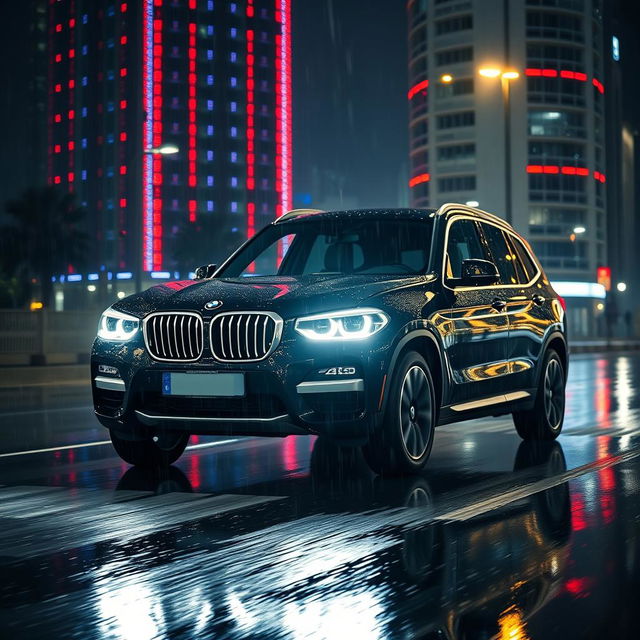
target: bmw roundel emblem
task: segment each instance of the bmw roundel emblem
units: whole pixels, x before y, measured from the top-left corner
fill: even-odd
[[[207,310],[213,310],[218,308],[223,305],[222,301],[218,300],[213,300],[206,303],[205,302],[204,308]]]

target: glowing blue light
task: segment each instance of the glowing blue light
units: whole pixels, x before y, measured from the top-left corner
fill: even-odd
[[[89,275],[88,273],[87,279],[90,281],[94,281],[99,279],[99,274],[95,273],[90,273]]]
[[[127,280],[132,279],[133,276],[131,272],[120,272],[116,274],[116,279],[119,280]]]
[[[152,271],[151,274],[151,278],[154,279],[169,279],[171,276],[170,272],[166,271]]]
[[[67,276],[67,280],[70,282],[74,282],[81,281],[82,279],[82,275],[80,274],[70,274]]]

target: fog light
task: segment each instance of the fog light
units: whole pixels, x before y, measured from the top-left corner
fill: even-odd
[[[117,376],[119,375],[118,369],[115,367],[107,365],[99,364],[98,369],[99,373]]]

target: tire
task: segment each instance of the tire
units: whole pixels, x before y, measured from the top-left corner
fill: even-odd
[[[392,475],[418,473],[427,462],[432,447],[437,413],[434,385],[428,364],[419,353],[412,351],[404,355],[393,373],[389,387],[389,395],[383,423],[363,448],[363,453],[368,464],[376,473]]]
[[[565,392],[566,378],[561,359],[555,350],[549,349],[544,356],[537,393],[534,405],[532,410],[513,412],[513,420],[517,432],[523,440],[555,440],[562,430],[565,406]]]
[[[129,464],[142,467],[164,467],[172,464],[183,454],[189,439],[189,434],[177,432],[167,432],[158,434],[156,442],[152,437],[139,440],[127,440],[118,436],[117,432],[110,430],[111,441],[119,457]]]

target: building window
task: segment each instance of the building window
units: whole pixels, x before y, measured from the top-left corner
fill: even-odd
[[[529,6],[541,6],[554,7],[571,10],[582,12],[584,11],[584,0],[527,0],[526,4]]]
[[[530,43],[527,46],[527,66],[538,68],[561,68],[563,69],[584,72],[583,48],[579,46]]]
[[[467,176],[455,176],[438,179],[438,188],[440,192],[466,191],[475,190],[476,186],[476,175],[469,175]]]
[[[586,161],[585,148],[584,144],[569,142],[556,142],[535,140],[529,142],[528,148],[529,152],[529,159],[532,164],[555,165],[569,165],[584,166]]]
[[[582,176],[558,174],[529,174],[529,201],[536,202],[552,201],[563,203],[586,203],[586,178]]]
[[[411,144],[412,148],[416,148],[428,144],[428,119],[422,119],[414,124],[411,128]]]
[[[585,121],[583,113],[571,111],[530,111],[528,114],[528,131],[530,136],[563,137],[586,137]]]
[[[474,82],[473,78],[464,78],[462,79],[457,79],[450,83],[446,84],[442,84],[440,83],[436,85],[436,96],[440,99],[445,99],[457,96],[473,94],[474,90]]]
[[[457,16],[457,17],[440,20],[436,22],[436,35],[438,36],[465,30],[469,30],[473,28],[473,17],[470,15]]]
[[[456,162],[475,159],[476,148],[474,143],[469,143],[465,144],[460,144],[437,147],[437,157],[438,161],[447,162]]]
[[[553,235],[557,236],[568,237],[575,226],[587,226],[587,210],[580,208],[557,207],[538,205],[529,207],[529,232],[533,235]]]
[[[573,106],[585,106],[585,91],[586,83],[569,79],[562,78],[534,77],[527,77],[528,99],[530,103],[559,104]]]
[[[462,47],[436,52],[436,65],[439,66],[449,65],[472,61],[473,59],[473,47],[469,46],[470,47]]]
[[[437,129],[446,129],[471,126],[475,124],[475,111],[462,111],[460,112],[452,113],[440,116],[437,117]]]
[[[543,11],[527,11],[526,20],[526,35],[530,38],[539,38],[561,40],[572,42],[583,42],[584,39],[582,25],[582,17],[577,15]]]

